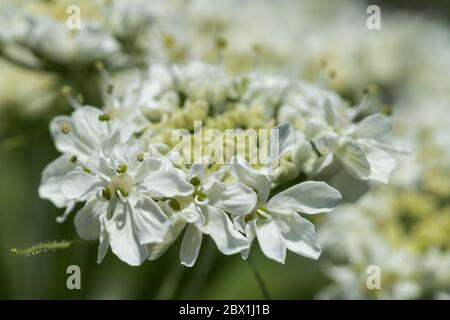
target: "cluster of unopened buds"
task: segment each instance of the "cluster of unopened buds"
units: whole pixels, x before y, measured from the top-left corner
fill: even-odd
[[[181,65],[153,65],[136,81],[116,91],[116,87],[107,82],[103,107],[80,105],[73,100],[74,112],[69,116],[56,116],[49,127],[56,146],[62,154],[44,169],[39,195],[66,211],[57,220],[63,222],[79,202],[85,204],[76,214],[74,221],[77,232],[82,239],[99,240],[98,263],[109,250],[129,265],[138,265],[161,256],[184,231],[180,253],[181,264],[193,267],[199,253],[203,235],[209,235],[224,255],[240,254],[245,260],[256,237],[262,252],[269,258],[284,264],[287,250],[317,260],[321,251],[315,235],[314,225],[302,216],[332,211],[343,198],[353,199],[365,192],[370,181],[387,183],[396,163],[390,153],[402,151],[385,144],[384,139],[391,129],[390,119],[381,113],[367,114],[371,93],[366,93],[358,106],[352,106],[335,93],[295,80],[256,74],[228,75],[219,67],[196,62]]]

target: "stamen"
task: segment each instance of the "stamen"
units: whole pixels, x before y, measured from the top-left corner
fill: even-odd
[[[139,153],[137,157],[137,159],[140,163],[141,162],[144,160],[144,153]]]
[[[247,223],[255,219],[255,216],[252,214],[248,214],[244,217],[244,221]]]
[[[103,115],[99,115],[98,118],[100,121],[110,121],[110,116],[107,114],[101,114]]]
[[[200,179],[197,177],[195,177],[191,179],[190,182],[192,185],[196,187],[200,185],[201,183]]]
[[[127,203],[128,192],[127,192],[121,188],[119,188],[116,190],[116,194],[120,201],[120,202],[124,204]]]
[[[116,169],[116,170],[118,174],[122,174],[126,173],[127,169],[127,165],[125,164],[119,164]]]
[[[268,210],[266,208],[262,207],[258,207],[256,211],[256,215],[263,220],[268,220],[266,219],[270,218],[270,214]]]
[[[56,220],[59,223],[63,223],[67,218],[70,214],[75,206],[76,202],[74,201],[70,201],[67,206],[63,214],[57,217]]]
[[[63,123],[61,126],[61,131],[65,134],[66,134],[70,133],[71,129],[70,130],[70,125],[67,123]]]
[[[73,96],[72,88],[69,86],[63,86],[61,90],[62,95],[66,97],[67,100],[73,109],[77,109],[81,107],[81,104],[83,99],[81,95],[79,93],[78,98],[78,100],[82,100],[80,102],[76,100]]]
[[[224,52],[227,46],[227,42],[225,38],[223,37],[218,37],[216,40],[216,47],[218,50],[218,59],[219,63],[223,64],[224,62]]]
[[[179,202],[175,199],[173,198],[169,200],[169,204],[172,209],[176,211],[180,211],[181,210],[181,206]]]
[[[112,195],[111,190],[109,187],[106,187],[102,189],[102,193],[101,194],[103,198],[107,200],[111,200]]]
[[[198,195],[195,195],[194,197],[194,201],[196,205],[201,206],[205,205],[209,203],[209,199]]]

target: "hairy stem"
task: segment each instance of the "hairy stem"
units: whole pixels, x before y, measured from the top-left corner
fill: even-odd
[[[96,242],[93,240],[74,240],[68,241],[64,240],[62,241],[53,241],[36,244],[30,247],[26,248],[14,248],[10,249],[11,252],[17,255],[27,256],[36,255],[41,253],[45,253],[49,251],[54,251],[58,250],[67,249],[74,246],[92,243]]]

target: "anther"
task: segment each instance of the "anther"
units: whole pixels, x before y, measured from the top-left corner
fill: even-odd
[[[98,118],[100,121],[110,121],[110,116],[107,114],[101,114],[103,115],[99,115]]]
[[[173,198],[169,200],[169,204],[172,209],[176,211],[180,211],[181,210],[181,206],[179,202],[175,199]]]
[[[227,40],[223,37],[218,37],[216,40],[216,45],[220,50],[224,50],[227,46]]]
[[[127,165],[125,164],[119,164],[116,169],[116,171],[118,174],[122,174],[126,173],[127,169]]]
[[[127,202],[128,192],[126,192],[123,188],[119,188],[116,190],[116,194],[119,199],[122,203],[126,203]]]
[[[61,130],[64,134],[68,134],[70,131],[70,127],[68,123],[63,123],[61,126]]]
[[[191,179],[190,182],[192,185],[196,187],[201,184],[201,182],[199,178],[197,177],[195,177]]]
[[[109,187],[105,187],[102,191],[102,197],[106,199],[106,200],[110,200],[112,196],[111,189]]]

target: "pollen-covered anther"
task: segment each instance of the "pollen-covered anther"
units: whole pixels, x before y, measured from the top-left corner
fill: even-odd
[[[119,164],[116,169],[117,173],[119,174],[123,174],[127,172],[127,165],[122,163],[123,164]]]
[[[209,201],[208,197],[204,192],[196,190],[193,194],[194,201],[195,201],[197,205],[204,205],[209,203]]]
[[[169,204],[172,209],[176,211],[180,211],[181,210],[181,206],[179,202],[175,199],[173,198],[169,200]]]
[[[192,185],[196,187],[200,185],[201,183],[200,179],[197,177],[195,177],[191,179],[190,182]]]
[[[256,211],[256,215],[261,219],[264,220],[268,220],[266,219],[270,218],[270,214],[268,210],[266,208],[262,207],[258,207]]]
[[[99,115],[98,118],[100,121],[110,121],[110,115],[108,114],[101,114],[103,115]]]
[[[70,125],[68,123],[65,123],[61,124],[61,129],[62,133],[67,134],[71,131]]]
[[[112,193],[110,188],[108,187],[104,187],[106,188],[100,189],[97,192],[97,199],[101,201],[107,201],[111,200],[112,196]]]
[[[218,49],[222,50],[226,49],[227,45],[228,44],[226,39],[223,37],[218,37],[216,40],[216,45]]]

